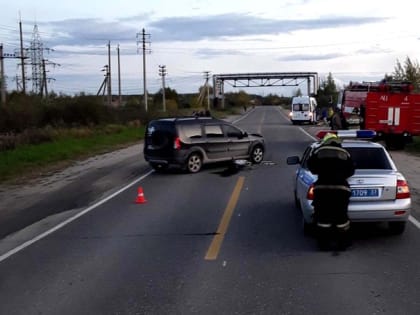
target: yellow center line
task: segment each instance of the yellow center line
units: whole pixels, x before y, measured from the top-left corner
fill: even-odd
[[[213,260],[217,259],[218,254],[220,250],[223,240],[228,228],[230,220],[232,216],[240,195],[244,182],[245,177],[240,176],[236,184],[232,194],[228,203],[226,207],[218,228],[217,233],[214,237],[205,257],[205,260]]]

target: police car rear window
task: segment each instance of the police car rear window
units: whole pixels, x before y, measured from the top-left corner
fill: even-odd
[[[365,148],[349,147],[345,149],[350,153],[356,169],[393,169],[383,149],[379,148]]]

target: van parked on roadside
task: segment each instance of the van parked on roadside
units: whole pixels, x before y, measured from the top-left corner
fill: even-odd
[[[316,99],[314,97],[306,96],[300,96],[294,97],[292,99],[291,111],[289,115],[290,119],[293,124],[299,124],[306,123],[315,124],[317,121],[316,109],[317,105]]]

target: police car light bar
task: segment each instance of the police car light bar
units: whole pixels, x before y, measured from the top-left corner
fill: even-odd
[[[375,137],[377,133],[373,130],[321,130],[316,134],[317,138],[322,139],[327,133],[331,133],[336,134],[339,138],[346,139],[352,138],[355,139],[371,139]]]

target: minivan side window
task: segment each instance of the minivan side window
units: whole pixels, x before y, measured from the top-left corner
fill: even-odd
[[[206,137],[211,137],[213,138],[224,137],[223,131],[221,125],[204,125]]]
[[[243,136],[243,132],[239,129],[233,126],[226,126],[226,129],[227,137],[234,138],[239,138]]]
[[[202,136],[202,134],[201,125],[197,124],[192,124],[190,125],[181,125],[180,128],[182,132],[186,138],[194,139],[201,138]]]

